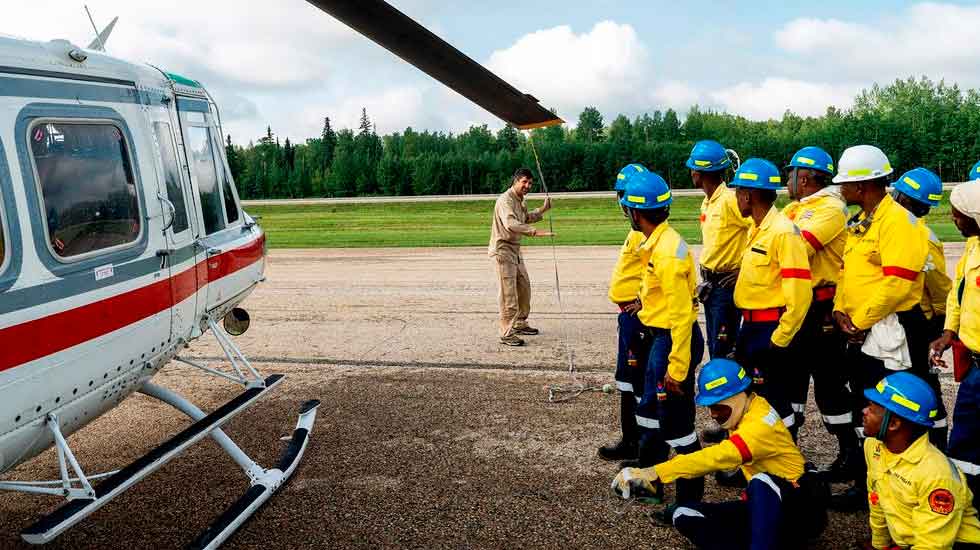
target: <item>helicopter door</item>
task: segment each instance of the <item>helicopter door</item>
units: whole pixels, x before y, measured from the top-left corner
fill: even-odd
[[[166,223],[170,224],[166,232],[168,248],[161,252],[161,261],[169,265],[172,297],[172,335],[178,338],[187,338],[192,330],[197,310],[197,291],[199,286],[196,266],[198,262],[195,240],[197,226],[195,212],[194,195],[190,190],[189,176],[181,156],[180,135],[167,112],[161,110],[158,115],[152,117],[153,130],[159,153],[161,188],[161,198],[165,208],[170,210]]]

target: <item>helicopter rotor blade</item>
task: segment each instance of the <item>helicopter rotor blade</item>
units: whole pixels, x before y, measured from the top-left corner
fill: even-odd
[[[306,0],[312,5],[327,13],[493,114],[521,130],[563,124],[563,120],[539,104],[537,99],[520,91],[424,27],[383,0]]]

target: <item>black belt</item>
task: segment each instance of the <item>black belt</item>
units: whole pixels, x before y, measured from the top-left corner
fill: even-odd
[[[706,268],[702,266],[699,266],[702,280],[711,283],[716,283],[735,272],[736,271],[721,272],[713,271]]]

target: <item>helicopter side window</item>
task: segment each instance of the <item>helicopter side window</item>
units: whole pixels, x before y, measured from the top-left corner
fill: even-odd
[[[168,198],[174,206],[176,212],[172,228],[175,235],[184,231],[189,227],[184,195],[182,190],[177,155],[169,123],[154,122],[154,129],[159,147],[165,182]]]
[[[141,219],[135,180],[125,137],[120,128],[110,123],[42,122],[30,127],[29,140],[46,222],[48,241],[55,255],[63,259],[75,259],[95,252],[122,247],[137,240],[141,232]]]
[[[221,188],[218,184],[218,179],[209,130],[203,127],[191,126],[187,128],[188,134],[188,146],[192,168],[197,178],[206,235],[225,229],[225,222],[223,210]]]

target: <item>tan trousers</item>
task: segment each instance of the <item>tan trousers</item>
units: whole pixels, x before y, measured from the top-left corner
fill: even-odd
[[[500,288],[499,297],[499,309],[500,337],[511,335],[515,329],[527,326],[527,320],[530,310],[530,281],[523,260],[515,262],[496,256],[494,259],[498,276]]]

